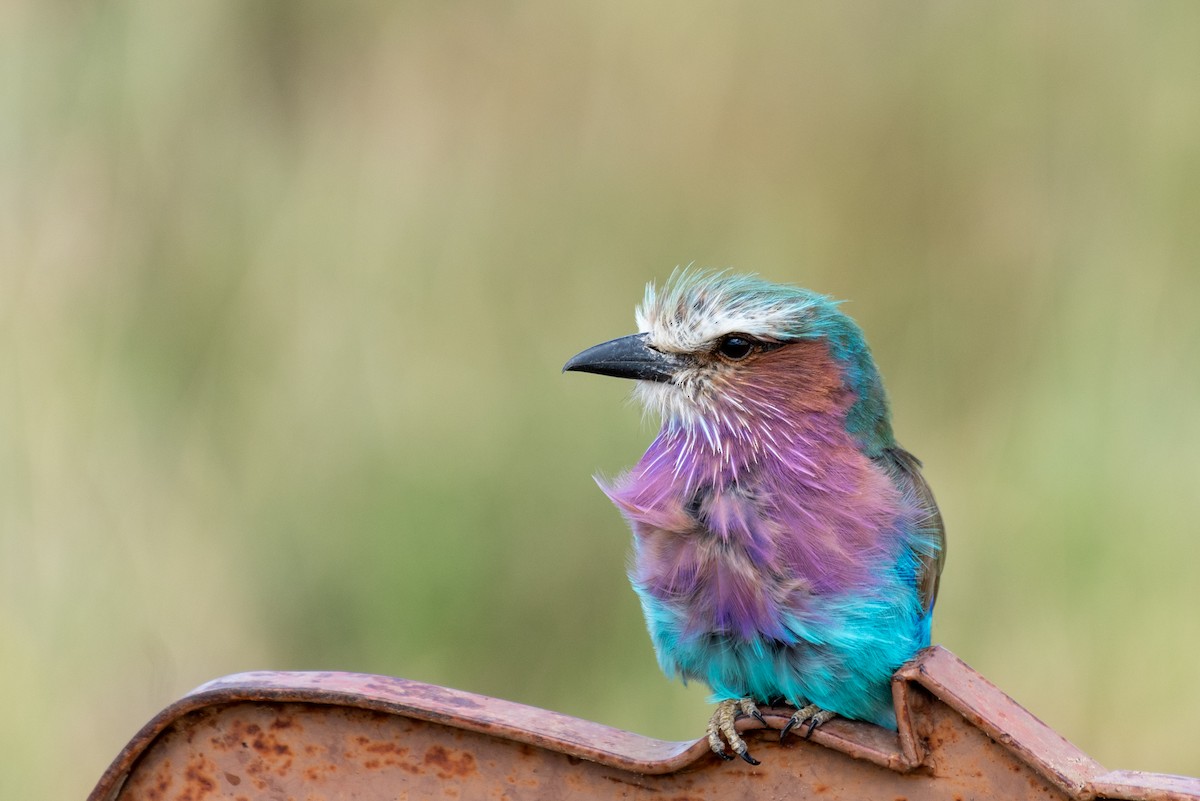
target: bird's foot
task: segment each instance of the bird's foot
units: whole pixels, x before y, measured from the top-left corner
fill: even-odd
[[[838,715],[833,712],[822,709],[814,704],[810,704],[795,712],[781,731],[780,738],[781,743],[794,727],[799,732],[806,722],[809,728],[804,736],[807,740],[816,728],[831,719]]]
[[[751,765],[760,765],[759,761],[749,755],[747,746],[735,728],[735,722],[739,714],[754,717],[765,726],[766,722],[752,700],[748,697],[740,699],[729,699],[719,702],[707,726],[707,737],[711,750],[725,761],[733,758],[726,751],[722,736],[731,750]]]

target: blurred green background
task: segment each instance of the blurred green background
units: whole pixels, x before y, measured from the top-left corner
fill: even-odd
[[[934,636],[1107,766],[1200,774],[1194,724],[1200,708],[1200,409],[1200,3],[593,4],[521,3],[9,3],[0,4],[0,738],[2,798],[81,798],[140,724],[199,682],[242,669],[342,669],[399,675],[532,703],[660,737],[694,738],[709,714],[704,691],[660,676],[623,570],[629,534],[589,476],[633,464],[653,435],[618,382],[558,372],[574,351],[629,331],[643,285],[683,263],[736,268],[840,296],[868,333],[888,384],[902,441],[923,459],[949,525],[950,549]]]

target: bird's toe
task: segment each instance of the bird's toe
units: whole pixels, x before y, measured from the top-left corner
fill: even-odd
[[[765,721],[752,700],[748,698],[742,699],[729,699],[719,702],[706,728],[707,739],[711,750],[723,759],[728,760],[734,758],[727,752],[726,747],[751,765],[759,765],[759,761],[750,755],[746,744],[737,731],[735,723],[739,714],[753,717],[765,724]]]
[[[809,704],[795,712],[781,731],[780,736],[780,742],[784,740],[789,732],[795,728],[798,732],[807,722],[808,728],[804,735],[805,739],[809,738],[817,727],[837,716],[834,712],[822,709],[814,704]]]

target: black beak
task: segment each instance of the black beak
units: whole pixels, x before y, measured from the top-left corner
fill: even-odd
[[[618,338],[589,348],[571,358],[563,367],[563,371],[579,371],[617,377],[660,382],[669,382],[682,363],[676,356],[652,349],[646,343],[647,334],[641,333]]]

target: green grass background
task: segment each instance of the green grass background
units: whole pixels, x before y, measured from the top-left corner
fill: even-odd
[[[1186,2],[704,4],[160,2],[53,3],[12,0],[0,5],[0,705],[0,797],[81,798],[136,728],[164,705],[206,679],[245,669],[340,669],[394,674],[513,699],[666,738],[696,737],[708,713],[704,691],[660,676],[623,570],[629,534],[589,476],[630,465],[653,436],[619,382],[558,372],[574,351],[629,331],[643,284],[684,263],[736,268],[838,295],[867,331],[890,388],[900,439],[925,461],[951,536],[934,636],[1107,766],[1200,775],[1200,580],[1200,4]]]

